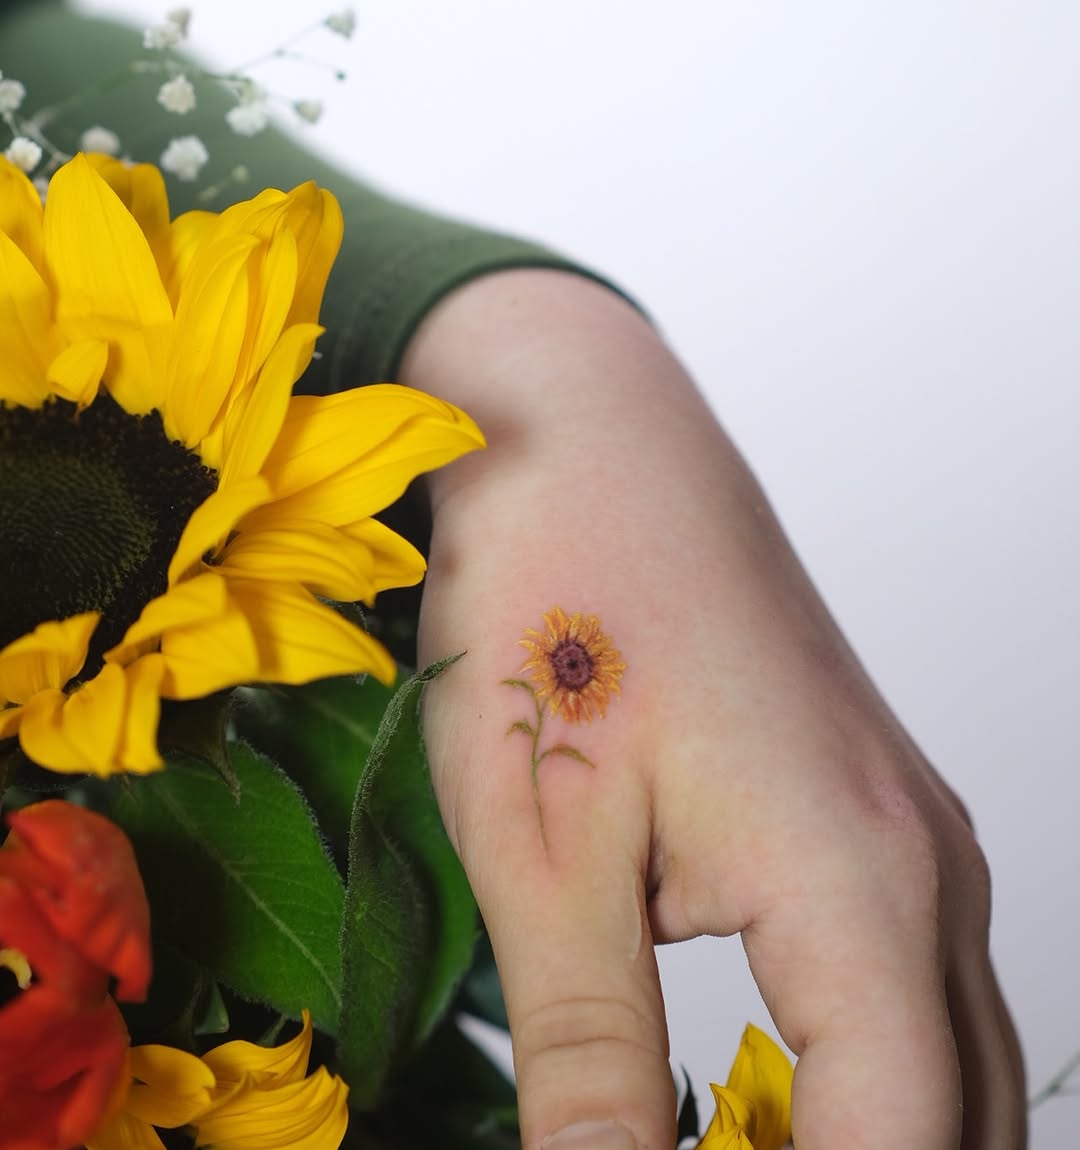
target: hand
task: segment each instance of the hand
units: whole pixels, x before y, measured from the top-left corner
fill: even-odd
[[[559,272],[525,271],[496,274],[458,289],[429,316],[409,347],[401,378],[464,406],[487,433],[490,448],[441,472],[431,482],[435,531],[421,621],[421,660],[469,651],[427,694],[425,723],[435,785],[448,829],[470,877],[492,939],[510,1015],[525,1147],[534,1148],[564,1128],[589,1123],[567,1147],[674,1145],[674,1097],[653,943],[740,932],[764,1002],[797,1061],[793,1103],[794,1138],[799,1149],[1013,1150],[1024,1145],[1023,1075],[1017,1043],[988,959],[989,879],[964,809],[891,715],[811,587],[751,475],[668,350],[640,315],[607,289]],[[527,690],[507,685],[530,653],[517,642],[555,606],[596,617],[626,666],[604,716],[576,722],[546,712],[534,744],[537,712]],[[558,753],[536,757],[561,742],[581,757]]]

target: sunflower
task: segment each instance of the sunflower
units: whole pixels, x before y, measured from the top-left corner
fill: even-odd
[[[0,157],[0,488],[4,494],[0,523],[0,740],[17,736],[28,758],[53,770],[101,774],[160,768],[157,731],[161,699],[190,700],[247,682],[301,683],[329,675],[368,672],[392,682],[395,664],[381,645],[322,600],[371,602],[379,590],[418,583],[425,567],[418,551],[371,516],[398,497],[413,477],[483,445],[480,429],[457,408],[419,392],[385,383],[325,397],[292,396],[292,387],[312,358],[322,293],[342,235],[342,216],[334,196],[308,182],[288,193],[269,189],[220,213],[193,211],[171,220],[163,180],[157,168],[80,155],[54,173],[44,205],[26,176]]]
[[[530,656],[520,669],[531,677],[538,703],[547,701],[552,714],[561,714],[571,722],[590,721],[594,710],[603,718],[611,695],[619,693],[621,676],[626,666],[612,641],[602,630],[599,617],[575,613],[569,617],[556,605],[544,618],[544,633],[528,628],[519,643],[530,651]]]

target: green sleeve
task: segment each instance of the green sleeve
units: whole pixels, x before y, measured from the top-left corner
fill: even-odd
[[[155,98],[162,75],[129,77],[131,61],[155,55],[143,49],[140,31],[74,13],[59,0],[0,0],[0,72],[26,85],[28,111],[54,106],[112,74],[129,78],[66,109],[47,127],[50,140],[65,151],[74,152],[81,131],[96,123],[117,132],[126,155],[156,162],[171,136],[194,134],[203,139],[211,157],[195,186],[167,177],[173,214],[196,205],[195,190],[223,181],[239,162],[251,173],[244,185],[231,184],[207,206],[216,211],[269,185],[288,189],[310,178],[333,192],[341,202],[346,226],[343,246],[330,280],[320,318],[328,332],[319,343],[323,358],[314,362],[303,382],[307,391],[327,392],[393,377],[409,338],[429,310],[453,287],[492,270],[520,267],[547,267],[573,270],[596,279],[601,278],[537,244],[483,230],[431,214],[387,196],[312,155],[287,136],[270,129],[250,139],[235,135],[222,118],[232,99],[209,82],[200,87],[198,108],[181,119],[159,107]]]

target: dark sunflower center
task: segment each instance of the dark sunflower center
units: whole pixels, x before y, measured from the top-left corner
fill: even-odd
[[[95,610],[102,613],[81,678],[89,678],[100,666],[102,654],[117,642],[150,599],[166,590],[168,564],[191,513],[216,489],[216,476],[196,454],[166,437],[158,412],[139,417],[129,415],[104,392],[80,413],[74,404],[54,399],[38,410],[0,406],[0,638],[0,647],[33,630],[37,624]]]
[[[550,662],[559,685],[567,690],[580,691],[590,682],[593,676],[593,660],[585,646],[573,639],[563,639],[553,649],[550,656]]]

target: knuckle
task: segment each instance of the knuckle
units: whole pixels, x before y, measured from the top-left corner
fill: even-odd
[[[529,1009],[513,1020],[515,1063],[520,1066],[537,1063],[550,1057],[569,1053],[591,1055],[608,1060],[621,1054],[639,1058],[643,1055],[668,1059],[666,1029],[647,1017],[639,1008],[619,997],[562,997]]]
[[[893,874],[895,885],[904,889],[912,909],[925,915],[938,916],[947,876],[937,826],[926,805],[901,782],[875,785],[872,817],[870,821],[871,846],[880,863]]]

